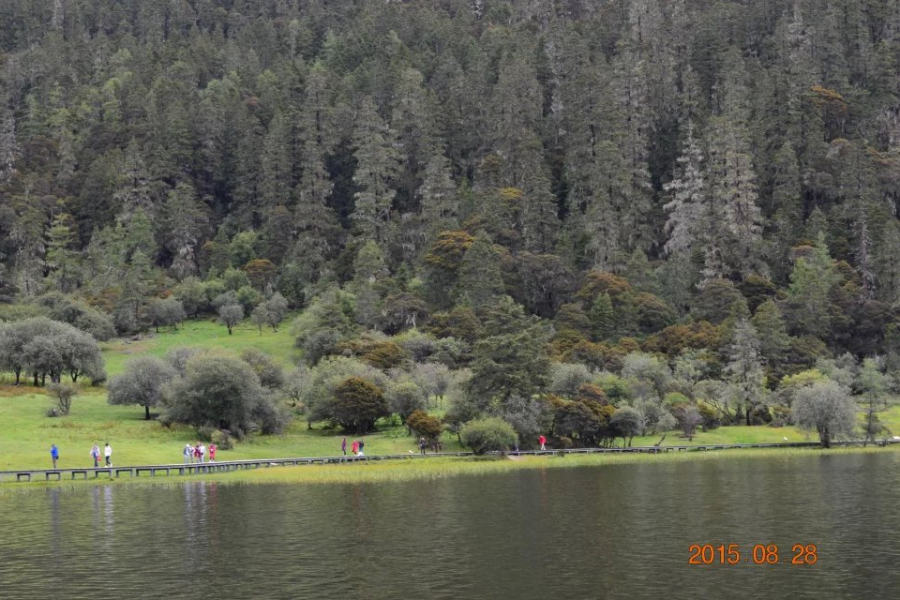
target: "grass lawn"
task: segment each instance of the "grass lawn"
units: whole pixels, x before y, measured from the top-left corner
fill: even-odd
[[[105,391],[88,389],[74,400],[71,415],[49,419],[44,413],[52,402],[41,389],[6,386],[0,388],[0,470],[20,468],[50,468],[49,447],[52,442],[59,447],[61,455],[59,466],[63,468],[89,466],[91,444],[103,445],[108,440],[114,449],[114,464],[130,465],[175,463],[182,460],[181,451],[186,443],[196,443],[196,435],[191,427],[178,426],[167,429],[155,421],[144,421],[142,407],[107,405]],[[220,460],[306,456],[338,455],[343,434],[318,427],[309,430],[303,418],[297,418],[285,434],[276,436],[250,436],[230,451],[220,451]],[[815,437],[791,427],[778,428],[734,426],[698,433],[691,443],[695,445],[768,442],[791,441],[815,441]],[[404,428],[394,425],[382,425],[379,432],[366,437],[366,454],[399,454],[417,451],[415,440],[405,434]],[[893,407],[882,414],[882,420],[890,426],[900,423],[900,407]],[[461,449],[454,436],[445,433],[443,442],[445,451],[456,451]],[[687,443],[678,432],[670,432],[662,445],[674,445]],[[635,438],[634,445],[652,445],[658,440],[658,436]]]
[[[109,406],[103,390],[88,390],[74,399],[71,414],[65,417],[48,418],[45,413],[52,402],[41,389],[0,387],[0,470],[23,468],[50,468],[49,447],[54,442],[60,450],[59,468],[90,467],[90,450],[94,442],[102,447],[107,440],[113,448],[113,463],[124,465],[177,463],[182,461],[182,451],[186,443],[194,443],[198,440],[192,427],[178,426],[168,429],[155,421],[145,421],[143,408],[136,406]],[[249,436],[229,451],[219,451],[219,460],[334,455],[339,455],[343,434],[318,427],[309,430],[305,421],[298,417],[282,436]],[[367,455],[418,452],[415,439],[406,435],[404,427],[383,424],[378,432],[365,436]],[[444,450],[455,451],[460,449],[455,437],[445,435]]]
[[[91,445],[109,441],[113,448],[114,464],[127,465],[181,463],[184,444],[198,441],[192,428],[180,426],[167,429],[155,421],[143,421],[144,411],[140,406],[111,406],[107,404],[105,389],[85,388],[74,400],[71,415],[50,419],[45,413],[52,403],[41,388],[5,385],[0,381],[0,470],[20,468],[50,468],[49,447],[54,442],[60,449],[60,468],[89,466]],[[136,340],[119,339],[102,344],[109,376],[120,373],[130,358],[142,355],[164,356],[171,348],[182,346],[221,348],[237,352],[252,347],[267,353],[287,369],[299,359],[288,318],[277,333],[265,328],[262,335],[246,320],[229,336],[225,327],[210,320],[188,322],[177,331],[166,330],[156,334],[145,334]],[[220,451],[220,460],[338,455],[343,434],[318,427],[310,430],[299,416],[282,436],[250,436],[230,451]],[[793,441],[815,441],[816,437],[791,427],[780,428],[733,426],[697,433],[691,443],[696,445]],[[366,454],[399,454],[417,451],[415,440],[405,434],[405,428],[384,423],[376,434],[366,436]],[[900,408],[899,404],[881,413],[882,422],[895,432],[900,432]],[[675,431],[668,434],[662,445],[679,445],[688,441]],[[445,451],[461,450],[455,437],[445,433],[443,441]],[[634,438],[633,445],[654,445],[659,439],[659,435]]]
[[[238,353],[247,348],[255,348],[264,352],[284,367],[292,367],[300,357],[300,350],[294,347],[294,338],[290,332],[293,314],[285,319],[278,331],[274,332],[269,328],[264,328],[262,333],[247,319],[233,329],[233,334],[229,335],[225,326],[219,324],[213,319],[188,321],[176,331],[169,328],[162,328],[158,334],[152,332],[140,335],[137,340],[122,338],[102,343],[101,346],[108,376],[112,376],[122,372],[127,361],[134,357],[146,355],[162,357],[171,349],[181,346],[190,346],[206,348],[224,348]]]

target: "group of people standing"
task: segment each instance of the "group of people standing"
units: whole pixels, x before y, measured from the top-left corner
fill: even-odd
[[[354,456],[364,456],[364,449],[365,443],[363,439],[353,440],[351,446],[351,451]],[[345,436],[342,441],[342,452],[344,456],[347,456],[347,439]]]
[[[439,438],[433,438],[429,441],[424,436],[420,438],[418,444],[421,455],[426,455],[426,450],[430,447],[433,452],[437,453],[442,450],[442,444]]]
[[[217,449],[216,445],[213,443],[207,448],[202,442],[198,442],[193,446],[188,443],[183,450],[184,464],[202,463],[206,462],[207,453],[208,451],[208,462],[215,462],[215,457]]]
[[[98,445],[94,444],[90,451],[90,455],[93,461],[93,468],[99,468],[100,464],[101,451]],[[53,469],[57,469],[58,462],[60,456],[59,449],[55,444],[51,444],[50,451],[52,466]],[[104,446],[103,455],[105,458],[105,467],[112,467],[111,459],[112,455],[112,448],[108,442]]]

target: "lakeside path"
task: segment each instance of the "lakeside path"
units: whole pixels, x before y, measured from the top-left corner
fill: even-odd
[[[860,441],[835,442],[836,449],[826,450],[811,442],[693,446],[606,448],[513,452],[501,455],[497,453],[479,456],[466,452],[421,455],[416,454],[355,457],[351,456],[311,457],[232,461],[212,463],[119,466],[98,468],[0,471],[0,483],[4,488],[17,487],[13,483],[91,483],[164,481],[170,478],[182,481],[197,479],[227,482],[255,481],[262,482],[330,483],[385,480],[390,481],[440,477],[457,473],[481,473],[526,468],[564,466],[585,466],[634,462],[647,459],[686,460],[715,455],[748,456],[755,453],[737,451],[755,449],[769,455],[805,455],[830,453],[894,451],[899,445],[887,441],[888,449],[881,445],[862,446]],[[393,470],[400,476],[392,477],[388,474]],[[361,476],[364,472],[378,477]],[[731,449],[729,453],[717,452]]]

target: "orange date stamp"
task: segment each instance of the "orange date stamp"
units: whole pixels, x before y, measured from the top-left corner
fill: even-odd
[[[795,565],[815,565],[818,561],[818,549],[816,544],[808,543],[796,543],[792,545],[790,553],[782,552],[777,544],[759,544],[742,546],[735,543],[729,544],[690,544],[688,565],[736,565],[743,564],[766,565],[786,564]]]

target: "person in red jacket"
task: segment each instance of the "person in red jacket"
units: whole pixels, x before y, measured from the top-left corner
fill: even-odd
[[[540,449],[542,450],[546,450],[545,446],[546,442],[546,438],[543,434],[541,435],[540,435],[538,440],[540,445]]]
[[[359,445],[359,442],[355,440],[352,443],[351,448],[353,456],[358,454]]]

